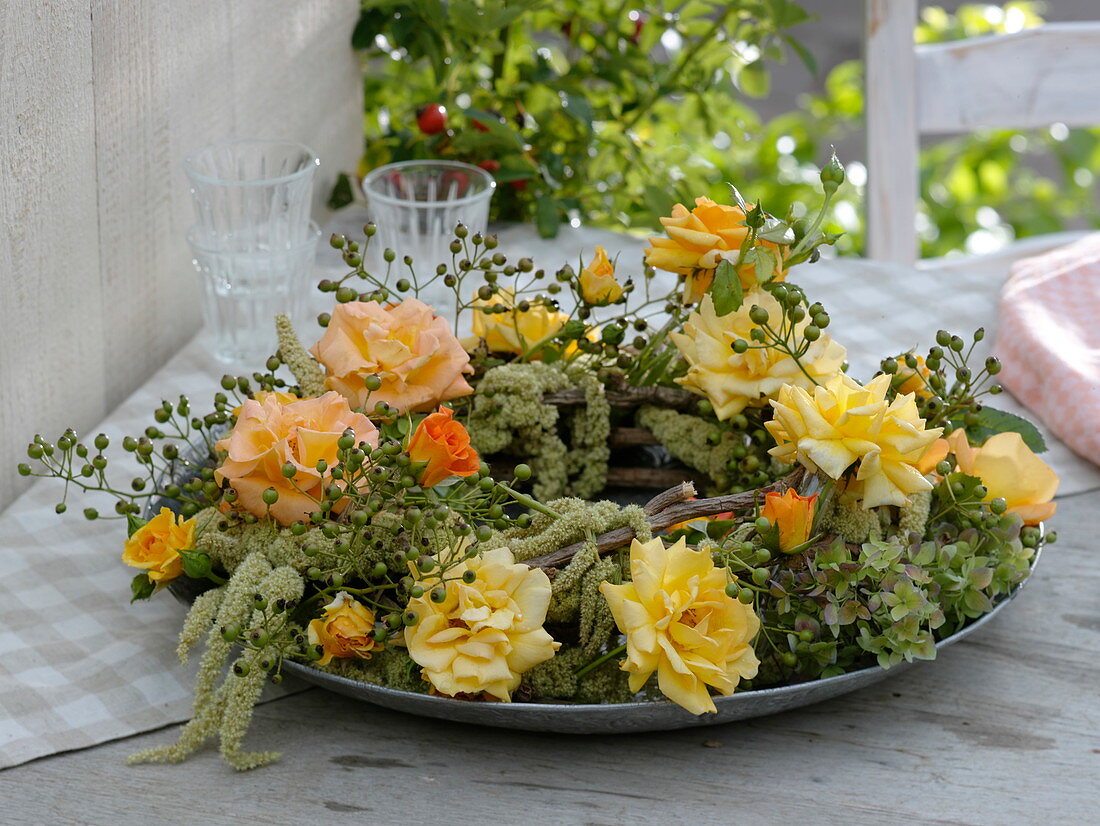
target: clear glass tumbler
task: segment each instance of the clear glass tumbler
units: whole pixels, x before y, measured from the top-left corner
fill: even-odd
[[[186,236],[202,286],[203,314],[212,353],[219,361],[259,370],[264,359],[274,353],[277,344],[274,323],[275,314],[286,313],[299,322],[303,302],[309,288],[310,277],[321,232],[317,224],[309,223],[307,239],[286,249],[245,252],[225,251],[207,246],[201,240],[200,226],[193,226]]]
[[[472,232],[484,232],[487,228],[490,203],[496,184],[491,174],[478,167],[463,163],[447,161],[407,161],[386,165],[373,170],[364,177],[363,188],[372,219],[377,224],[380,246],[395,250],[399,256],[410,255],[422,266],[417,271],[429,275],[437,264],[450,262],[451,254],[448,248],[456,225],[463,222]]]
[[[188,155],[182,166],[189,179],[196,213],[197,241],[208,247],[224,251],[246,252],[286,249],[303,242],[309,234],[310,215],[314,177],[319,161],[311,149],[301,144],[282,140],[242,139],[206,146]]]
[[[213,354],[222,361],[251,367],[273,351],[275,340],[273,318],[276,313],[296,314],[300,306],[312,270],[319,231],[310,219],[314,175],[319,163],[313,151],[300,144],[280,140],[242,139],[207,146],[193,152],[184,160],[184,170],[189,179],[197,220],[186,235],[202,285],[204,319]]]

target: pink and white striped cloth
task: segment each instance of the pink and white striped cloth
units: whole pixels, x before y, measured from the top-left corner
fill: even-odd
[[[994,351],[1003,363],[1000,379],[1004,386],[1077,454],[1100,466],[1100,232],[1064,247],[1015,263],[1001,293],[1000,324]]]

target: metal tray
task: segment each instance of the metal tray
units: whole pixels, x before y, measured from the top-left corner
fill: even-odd
[[[323,672],[302,664],[286,661],[282,670],[306,681],[338,693],[388,708],[422,716],[501,728],[573,734],[609,734],[668,730],[710,725],[773,714],[826,700],[873,684],[902,671],[911,664],[905,662],[887,669],[875,666],[836,676],[793,685],[737,692],[729,696],[714,696],[717,714],[694,715],[668,700],[615,704],[592,704],[471,702],[392,689],[361,682]],[[937,652],[977,631],[1003,610],[1022,589],[1023,582],[989,612],[937,644]]]
[[[714,696],[717,714],[694,715],[670,701],[664,700],[614,704],[522,703],[472,702],[392,689],[337,676],[290,660],[283,662],[283,671],[314,685],[379,706],[422,716],[500,728],[570,734],[610,734],[669,730],[711,725],[773,714],[820,702],[874,684],[906,669],[910,664],[904,662],[888,669],[874,666],[832,677],[792,685],[736,692],[729,696]],[[1030,575],[989,612],[936,644],[937,652],[977,631],[995,618],[1021,592]],[[189,604],[197,592],[178,582],[169,587],[178,599]],[[1033,573],[1041,552],[1041,543],[1030,566]]]

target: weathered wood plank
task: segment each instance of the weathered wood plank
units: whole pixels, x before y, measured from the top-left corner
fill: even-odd
[[[323,160],[315,191],[315,219],[325,219],[324,202],[338,171],[355,168],[361,148],[362,83],[350,36],[359,9],[355,0],[261,0],[173,2],[169,0],[64,0],[54,3],[21,3],[0,5],[0,217],[4,226],[0,257],[0,508],[27,485],[13,468],[36,425],[53,438],[67,425],[86,430],[141,384],[194,334],[200,324],[199,293],[183,233],[194,220],[187,183],[180,166],[185,153],[206,143],[241,136],[278,136],[309,143]]]
[[[645,428],[633,427],[611,427],[608,445],[613,450],[630,447],[647,446],[655,446],[661,444],[651,431]]]
[[[5,801],[5,821],[17,824],[144,824],[155,807],[157,822],[211,824],[340,822],[606,824],[728,823],[734,811],[745,822],[1022,824],[1095,822],[1095,780],[1100,762],[1100,717],[1094,700],[1100,665],[1094,654],[1100,632],[1100,562],[1093,523],[1100,495],[1092,493],[1062,501],[1056,523],[1062,539],[1048,550],[1028,589],[993,625],[941,655],[874,687],[799,711],[715,727],[620,737],[568,737],[486,729],[399,714],[316,690],[260,706],[249,742],[251,747],[287,749],[281,762],[250,774],[236,774],[209,751],[179,766],[124,766],[127,753],[172,739],[176,728],[35,762],[0,773],[0,800]]]
[[[127,397],[192,336],[201,322],[194,276],[182,237],[184,226],[177,222],[172,203],[187,200],[188,191],[172,172],[179,159],[174,156],[172,108],[175,90],[188,75],[181,72],[178,36],[187,37],[188,26],[167,27],[171,14],[169,0],[130,3],[119,0],[92,0],[91,20],[94,69],[96,180],[98,201],[97,216],[100,240],[100,285],[108,323],[104,330],[104,390],[111,401]],[[223,54],[220,62],[209,60],[206,72],[226,63],[229,54]]]
[[[867,226],[867,255],[872,259],[910,265],[916,260],[915,218],[918,194],[917,181],[918,141],[916,114],[916,56],[912,40],[917,11],[917,0],[865,0],[865,111],[867,134],[867,163],[869,172],[865,203]]]
[[[1100,123],[1100,95],[1095,82],[1100,73],[1100,21],[1049,24],[1011,34],[980,37],[945,43],[923,45],[917,48],[917,127],[922,134],[964,132],[986,128],[1044,128],[1057,121],[1072,127],[1090,127]]]
[[[108,401],[103,382],[105,328],[99,282],[94,100],[92,90],[93,60],[88,2],[68,1],[48,4],[0,3],[0,257],[0,507],[26,486],[14,471],[34,428],[41,428],[51,440],[68,426],[91,428],[118,399]]]

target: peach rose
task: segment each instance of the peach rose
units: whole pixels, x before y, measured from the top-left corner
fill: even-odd
[[[917,467],[921,474],[927,475],[933,473],[939,463],[945,459],[951,450],[948,441],[943,438],[939,438],[929,446],[917,464]]]
[[[402,412],[419,412],[431,409],[443,402],[474,392],[462,374],[472,372],[467,354],[444,318],[434,315],[432,308],[412,297],[387,308],[376,302],[350,302],[336,306],[323,336],[310,352],[325,369],[327,386],[339,392],[357,409],[383,401]],[[381,379],[381,387],[373,392],[364,383],[371,375]]]
[[[371,449],[378,445],[378,430],[365,415],[352,411],[344,397],[331,391],[318,398],[284,401],[276,394],[265,395],[262,403],[253,399],[245,401],[231,433],[216,444],[216,448],[227,452],[227,456],[215,473],[217,482],[228,480],[238,496],[236,505],[259,517],[265,516],[269,510],[261,495],[270,487],[279,493],[278,501],[269,508],[271,516],[284,525],[306,517],[318,507],[332,475],[317,471],[318,460],[324,460],[330,468],[337,463],[338,441],[348,427],[354,431],[357,444],[367,444]],[[287,462],[296,468],[294,477],[286,478],[281,470]]]
[[[645,250],[645,264],[655,268],[686,276],[683,300],[685,304],[697,303],[710,287],[718,264],[724,259],[735,265],[743,290],[755,289],[759,281],[784,280],[786,273],[781,264],[783,252],[775,243],[759,240],[756,245],[771,250],[775,260],[774,271],[763,278],[757,278],[754,263],[739,264],[741,246],[748,233],[744,212],[740,207],[718,204],[707,197],[698,197],[694,209],[689,210],[682,204],[675,204],[670,216],[660,218],[668,238],[653,237],[649,239],[651,246]]]
[[[409,443],[408,453],[413,462],[426,462],[419,484],[424,488],[431,487],[452,476],[466,477],[477,473],[480,466],[480,458],[470,444],[470,435],[462,424],[453,420],[453,410],[441,407],[438,412],[431,414],[420,422]]]
[[[324,655],[317,661],[319,665],[326,665],[334,658],[352,658],[369,659],[377,644],[371,635],[375,624],[375,614],[370,608],[358,602],[348,592],[340,591],[332,602],[324,606],[322,617],[311,620],[307,629],[308,640],[311,645],[322,645]]]
[[[1060,483],[1057,474],[1025,444],[1019,433],[1004,432],[993,435],[979,447],[971,447],[964,431],[958,428],[947,437],[947,441],[956,458],[958,470],[970,476],[979,478],[988,491],[986,501],[1003,497],[1008,505],[1008,512],[1019,514],[1027,525],[1035,525],[1054,516],[1056,505],[1052,500]]]
[[[122,560],[126,565],[144,570],[150,580],[156,583],[168,583],[183,573],[182,560],[179,551],[192,549],[194,545],[195,524],[193,519],[184,520],[167,508],[161,508],[160,513],[136,531],[125,543]]]

